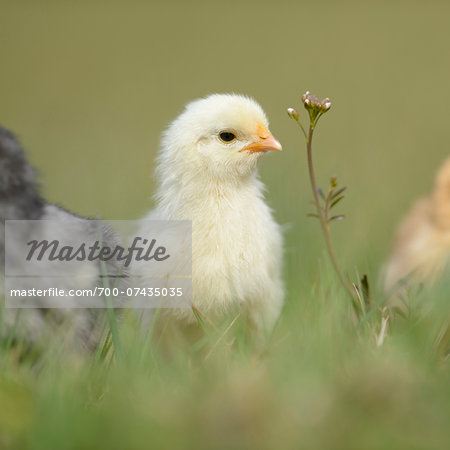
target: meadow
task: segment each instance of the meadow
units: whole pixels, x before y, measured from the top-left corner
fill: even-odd
[[[179,342],[169,359],[153,335],[140,336],[133,315],[128,315],[119,323],[120,356],[107,343],[92,358],[65,351],[71,335],[48,333],[32,349],[6,335],[0,345],[0,449],[195,448],[443,449],[449,447],[450,383],[448,319],[450,310],[448,276],[432,287],[412,289],[408,315],[391,317],[382,343],[380,337],[382,314],[378,308],[362,321],[355,320],[347,293],[342,289],[327,256],[318,223],[306,214],[313,212],[304,141],[298,128],[285,112],[291,106],[303,113],[300,96],[307,90],[332,100],[332,109],[322,118],[315,138],[314,153],[318,182],[324,188],[333,174],[347,188],[345,199],[335,208],[347,218],[332,225],[333,240],[344,270],[354,280],[367,273],[373,299],[382,299],[383,266],[388,258],[397,225],[416,199],[430,191],[437,168],[449,154],[448,106],[450,101],[448,45],[450,5],[445,2],[227,2],[92,2],[16,1],[0,0],[1,27],[0,122],[18,134],[39,174],[44,197],[82,215],[111,219],[136,220],[152,207],[154,161],[161,132],[189,100],[215,92],[238,92],[254,97],[263,106],[271,122],[271,131],[283,143],[283,152],[265,156],[260,168],[269,202],[285,234],[285,308],[265,351],[256,355],[240,321],[231,316],[220,330],[207,330],[200,343]]]

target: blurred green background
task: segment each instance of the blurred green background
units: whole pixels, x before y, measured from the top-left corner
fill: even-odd
[[[333,226],[339,252],[369,271],[386,257],[396,223],[417,196],[429,191],[436,168],[448,154],[449,56],[449,2],[312,2],[298,1],[254,2],[42,1],[1,0],[0,55],[0,123],[18,133],[39,173],[45,197],[80,214],[117,219],[138,219],[152,204],[154,158],[162,131],[188,101],[215,92],[239,92],[257,98],[269,116],[272,131],[284,145],[284,153],[267,156],[261,167],[262,178],[268,184],[268,197],[280,223],[287,225],[287,258],[297,259],[323,249],[314,221],[304,216],[311,210],[304,146],[299,130],[284,112],[288,106],[300,108],[300,95],[307,89],[322,97],[329,96],[333,103],[332,111],[322,120],[316,136],[315,151],[319,183],[325,186],[333,173],[350,189],[340,209],[348,219]],[[300,265],[307,271],[311,261],[302,261]]]

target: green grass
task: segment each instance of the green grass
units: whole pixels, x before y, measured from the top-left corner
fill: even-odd
[[[153,336],[151,345],[144,345],[147,338],[136,333],[136,319],[131,314],[121,323],[122,358],[116,359],[110,350],[106,355],[90,358],[64,351],[60,340],[54,337],[42,343],[39,353],[26,351],[17,343],[10,349],[3,343],[0,355],[0,448],[65,449],[94,448],[268,448],[363,448],[422,449],[447,448],[450,437],[448,425],[450,397],[449,336],[442,333],[449,312],[448,285],[415,296],[422,306],[411,309],[410,317],[397,319],[389,324],[389,332],[382,346],[376,346],[376,337],[380,330],[378,315],[359,328],[352,319],[349,300],[340,289],[326,263],[316,288],[288,295],[286,307],[266,350],[258,356],[242,332],[242,324],[230,318],[221,330],[209,331],[203,346],[180,340],[168,350],[163,350],[157,337]]]

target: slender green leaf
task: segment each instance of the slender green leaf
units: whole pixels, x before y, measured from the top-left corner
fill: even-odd
[[[333,194],[331,198],[332,201],[335,197],[336,197],[340,195],[342,193],[347,189],[347,187],[343,187],[339,189],[335,192]]]
[[[321,188],[319,188],[317,189],[318,193],[323,200],[326,201],[325,195],[324,194]]]
[[[336,215],[338,216],[334,216],[329,219],[328,222],[334,221],[343,220],[345,219],[345,215]]]
[[[364,300],[367,305],[371,304],[370,303],[370,290],[368,278],[367,274],[364,274],[360,281],[361,283],[361,288]]]
[[[344,197],[345,196],[341,196],[341,197],[336,198],[330,205],[329,209],[333,208],[333,207],[341,201]]]

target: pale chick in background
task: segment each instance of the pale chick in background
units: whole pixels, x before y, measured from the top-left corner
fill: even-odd
[[[270,332],[280,314],[283,301],[283,284],[281,279],[282,259],[282,234],[264,199],[264,187],[257,174],[258,163],[266,152],[281,150],[281,145],[270,133],[265,113],[254,100],[238,95],[215,94],[188,104],[180,116],[173,121],[164,134],[157,164],[158,189],[155,198],[157,205],[144,220],[192,220],[192,265],[193,305],[203,317],[216,323],[226,314],[237,309],[244,312],[252,325],[261,333]],[[162,314],[180,325],[196,324],[196,319],[191,309],[165,309]],[[137,264],[132,271],[143,278],[142,282],[145,286],[146,264]],[[143,220],[140,236],[149,235]]]
[[[437,175],[434,188],[430,195],[418,201],[413,207],[411,211],[399,226],[392,255],[386,269],[385,286],[386,290],[395,290],[398,284],[424,283],[433,284],[443,273],[450,260],[450,158],[444,162]]]

